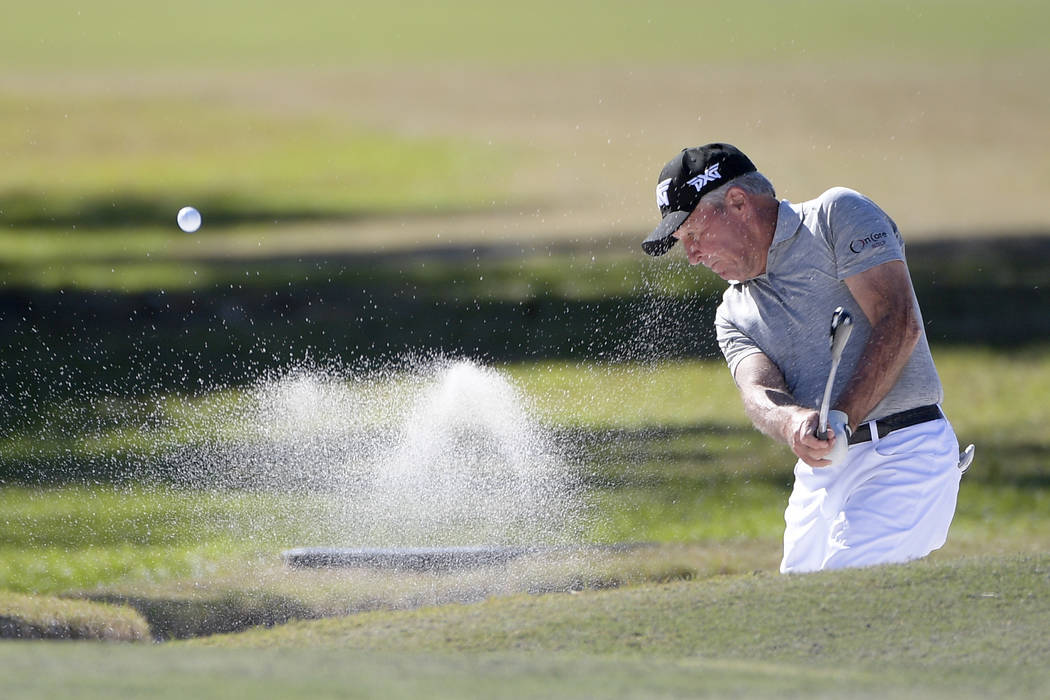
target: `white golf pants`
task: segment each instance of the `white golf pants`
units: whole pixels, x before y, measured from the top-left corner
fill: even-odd
[[[835,467],[813,468],[800,461],[795,465],[795,482],[785,514],[784,555],[780,570],[785,574],[903,562],[923,557],[944,544],[955,511],[961,473],[958,467],[959,451],[957,439],[948,420],[940,419],[897,430],[879,439],[873,426],[873,440],[849,446],[848,458]]]

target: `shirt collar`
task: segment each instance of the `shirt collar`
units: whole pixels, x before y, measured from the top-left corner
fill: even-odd
[[[766,271],[753,279],[766,279],[774,259],[773,249],[794,236],[798,231],[802,223],[801,206],[797,206],[785,199],[779,203],[776,225],[773,238],[770,244],[766,265]],[[729,280],[730,285],[740,285],[741,281]]]
[[[785,199],[780,202],[777,217],[777,222],[770,248],[772,248],[794,236],[800,228],[802,222],[801,209],[801,205],[797,206]]]

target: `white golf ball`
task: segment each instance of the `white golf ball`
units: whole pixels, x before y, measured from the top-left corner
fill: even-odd
[[[196,231],[200,228],[202,221],[200,213],[194,207],[188,206],[180,209],[177,215],[177,222],[180,229],[188,233],[192,233]]]

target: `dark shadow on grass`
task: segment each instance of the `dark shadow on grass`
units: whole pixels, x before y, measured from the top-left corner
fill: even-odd
[[[0,436],[44,439],[100,426],[107,418],[64,408],[114,398],[202,394],[219,388],[244,386],[297,366],[350,368],[404,363],[429,356],[468,357],[491,363],[553,359],[612,362],[718,357],[711,326],[722,287],[704,282],[680,292],[660,292],[641,283],[628,293],[602,294],[599,288],[582,297],[574,293],[586,268],[569,253],[545,267],[543,281],[506,262],[515,246],[495,246],[342,257],[217,263],[215,283],[183,291],[128,292],[0,286]],[[1001,238],[910,244],[908,256],[931,342],[938,344],[974,344],[1003,348],[1042,347],[1050,336],[1050,300],[1043,282],[1050,278],[1050,237]],[[708,465],[726,462],[698,440],[654,426],[637,435],[599,435],[587,443],[609,451],[609,462]],[[4,456],[3,478],[43,473],[108,478],[124,469],[130,458],[82,460],[72,452],[68,459]],[[979,451],[976,479],[982,464],[1011,453],[1027,465],[1046,457],[1046,446],[1031,445],[1032,454],[1015,453],[1012,445],[991,456]],[[720,426],[696,426],[694,435],[717,436]],[[1041,471],[1027,468],[1031,484],[1046,484]],[[654,263],[639,256],[638,265],[651,272]],[[734,436],[761,445],[765,437]],[[18,268],[9,260],[0,277]],[[1018,470],[1003,466],[1004,480]],[[547,260],[552,251],[531,251]]]
[[[176,213],[187,204],[194,206],[202,213],[204,224],[210,229],[262,223],[276,223],[287,224],[324,221],[349,223],[354,221],[389,219],[403,220],[426,216],[465,216],[478,213],[476,208],[436,206],[402,207],[396,210],[347,206],[326,206],[304,207],[282,206],[233,194],[211,194],[205,197],[193,197],[191,202],[172,197],[149,197],[127,192],[117,192],[105,197],[62,198],[49,196],[43,193],[10,190],[0,193],[0,226],[24,228],[60,228],[86,232],[154,226],[174,226]]]
[[[346,366],[435,353],[499,362],[556,358],[589,361],[646,360],[718,356],[710,325],[722,288],[706,285],[671,297],[639,286],[633,293],[604,295],[593,289],[589,299],[570,295],[582,271],[566,259],[563,278],[557,278],[558,266],[544,272],[555,279],[533,280],[521,271],[491,268],[483,253],[473,248],[466,259],[445,258],[438,269],[406,254],[263,263],[227,263],[212,270],[218,280],[195,290],[134,292],[25,288],[9,285],[0,288],[0,378],[9,392],[43,401],[54,397],[103,394],[142,395],[162,390],[203,391],[210,387],[244,383],[307,358]],[[908,251],[931,342],[1010,347],[1046,343],[1050,335],[1050,297],[1033,279],[1050,279],[1050,237],[1036,241],[994,241],[992,256],[983,245],[972,244],[972,257],[914,245]]]
[[[270,627],[299,619],[317,619],[323,615],[294,599],[267,593],[231,591],[209,597],[205,595],[192,598],[156,598],[110,594],[88,594],[85,598],[98,602],[132,607],[147,620],[153,640],[162,641],[237,632],[260,626]]]

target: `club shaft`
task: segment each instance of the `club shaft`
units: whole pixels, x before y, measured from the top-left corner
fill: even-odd
[[[827,439],[827,425],[834,382],[843,351],[852,331],[852,316],[844,309],[838,306],[833,313],[831,327],[831,364],[820,407],[816,436],[822,440]]]
[[[831,366],[822,399],[819,411],[819,419],[817,433],[817,437],[825,440],[827,433],[827,425],[831,399],[832,389],[840,360],[840,356],[833,356]]]

